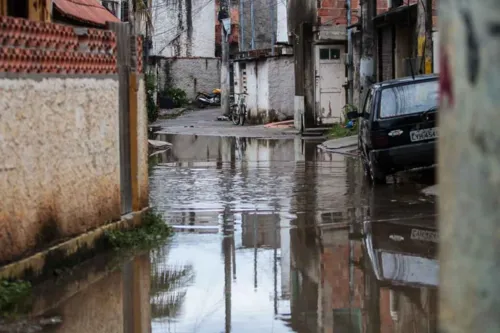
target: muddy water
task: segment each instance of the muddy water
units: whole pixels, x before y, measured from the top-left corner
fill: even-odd
[[[173,143],[172,149],[154,156],[151,161],[150,202],[177,231],[172,240],[159,248],[132,258],[95,259],[76,271],[65,280],[56,280],[38,288],[34,313],[46,319],[55,318],[53,324],[45,320],[44,332],[330,332],[354,333],[436,332],[436,293],[438,268],[432,237],[435,226],[435,205],[432,199],[419,193],[432,179],[399,180],[394,184],[375,189],[365,182],[360,165],[355,157],[324,153],[316,148],[317,143],[294,140],[275,140],[183,135],[163,135],[157,138]]]
[[[360,164],[354,157],[324,153],[316,148],[317,142],[306,143],[300,140],[275,140],[169,135],[164,135],[158,139],[173,143],[172,149],[156,158],[150,181],[150,201],[178,231],[172,242],[163,249],[153,252],[153,272],[185,275],[172,291],[152,299],[152,332],[203,332],[427,332],[435,330],[435,304],[437,267],[428,253],[417,252],[373,262],[392,275],[380,274],[377,280],[368,252],[376,253],[384,244],[373,234],[373,246],[363,246],[361,241],[349,241],[349,230],[353,234],[364,225],[362,221],[377,221],[387,226],[376,233],[391,232],[392,224],[404,224],[432,229],[435,224],[435,207],[432,199],[419,193],[426,184],[404,180],[380,189],[372,189],[364,180]],[[415,278],[422,270],[424,279]],[[403,235],[406,229],[395,230]]]

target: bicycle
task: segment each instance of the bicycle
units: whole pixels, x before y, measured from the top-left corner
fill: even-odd
[[[246,118],[247,109],[246,108],[246,96],[249,95],[245,92],[241,93],[233,93],[238,96],[238,102],[234,104],[231,105],[231,116],[233,124],[238,125],[244,125]]]

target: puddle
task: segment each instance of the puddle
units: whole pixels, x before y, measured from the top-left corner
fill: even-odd
[[[365,181],[361,166],[355,156],[328,153],[317,148],[317,142],[288,139],[279,140],[187,135],[161,135],[153,139],[172,143],[171,149],[153,156],[150,161],[150,203],[177,229],[174,238],[164,246],[121,263],[114,269],[93,265],[81,268],[71,282],[60,284],[59,293],[40,290],[36,315],[61,318],[61,323],[45,328],[43,332],[245,332],[388,332],[436,332],[436,287],[407,285],[404,274],[397,282],[377,276],[377,255],[388,246],[402,256],[416,258],[391,267],[403,267],[405,262],[427,263],[429,254],[420,253],[421,244],[405,243],[414,228],[435,228],[435,202],[420,191],[428,184],[405,181],[374,189]],[[368,224],[396,226],[398,234],[390,238],[402,242],[397,246],[384,243],[389,229],[374,229],[373,241],[353,238]]]

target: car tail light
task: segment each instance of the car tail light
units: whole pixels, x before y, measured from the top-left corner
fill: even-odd
[[[375,134],[372,139],[372,141],[374,148],[382,148],[388,146],[388,138],[387,134]]]

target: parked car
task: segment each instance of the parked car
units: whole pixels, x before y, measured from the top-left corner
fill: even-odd
[[[361,117],[359,125],[359,147],[365,172],[371,178],[374,183],[385,183],[387,175],[409,169],[433,166],[435,162],[436,141],[438,133],[436,126],[436,121],[438,106],[438,76],[434,74],[397,79],[373,84],[366,93],[362,101],[362,107],[360,111],[350,112],[347,117],[351,119]]]

